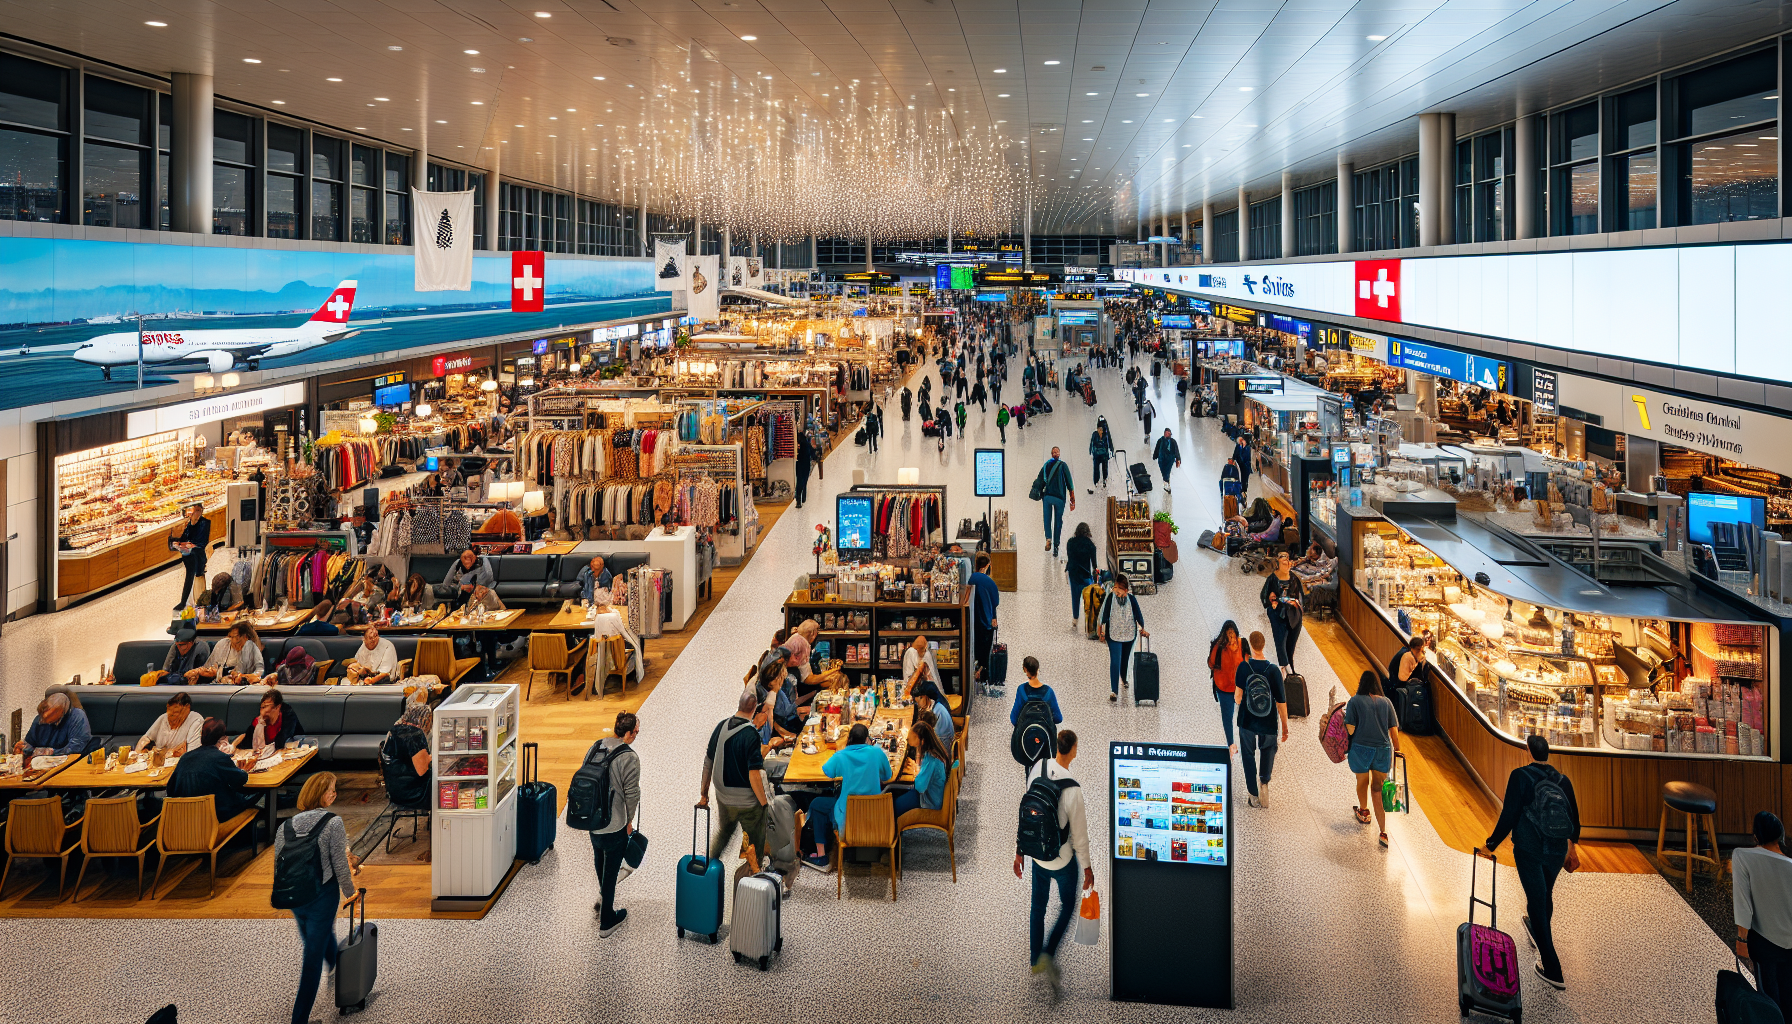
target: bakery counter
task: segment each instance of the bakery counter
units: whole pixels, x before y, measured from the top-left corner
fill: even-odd
[[[161,568],[178,561],[179,553],[169,549],[168,538],[174,524],[163,524],[128,538],[85,549],[56,552],[56,607],[60,609],[77,600],[147,572]],[[211,525],[211,536],[215,539],[223,536],[225,511],[220,507],[207,510],[205,514]]]

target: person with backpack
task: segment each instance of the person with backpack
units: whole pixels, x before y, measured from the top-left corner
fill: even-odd
[[[1066,506],[1074,513],[1076,504],[1072,475],[1057,446],[1053,446],[1048,459],[1042,466],[1031,488],[1031,497],[1043,502],[1045,546],[1055,557],[1058,553]]]
[[[1007,407],[1000,404],[997,399],[998,410],[996,418],[999,434],[1001,439],[1001,443],[1005,445],[1006,439],[1005,431],[1011,417]],[[997,388],[999,392],[999,384]]]
[[[1092,434],[1089,449],[1093,462],[1092,485],[1104,486],[1108,475],[1108,464],[1115,451],[1113,440],[1105,417],[1100,417]]]
[[[1077,869],[1081,864],[1082,889],[1092,888],[1095,882],[1087,830],[1085,804],[1079,783],[1068,771],[1078,752],[1076,733],[1065,728],[1056,735],[1056,756],[1039,761],[1027,771],[1027,789],[1022,795],[1016,853],[1012,868],[1017,878],[1023,877],[1024,860],[1033,860],[1031,905],[1029,919],[1029,959],[1033,975],[1046,977],[1055,1001],[1060,994],[1061,974],[1055,962],[1056,952],[1069,925],[1078,910]],[[1060,910],[1048,936],[1045,931],[1044,920],[1053,884],[1058,888]]]
[[[1234,729],[1235,710],[1238,702],[1235,695],[1237,669],[1245,661],[1246,652],[1236,623],[1231,619],[1223,623],[1219,634],[1211,643],[1208,661],[1215,700],[1219,707],[1221,721],[1230,754],[1236,754],[1237,748]]]
[[[1513,860],[1527,900],[1527,914],[1522,919],[1526,933],[1541,957],[1535,969],[1540,979],[1560,991],[1567,988],[1553,941],[1553,887],[1562,868],[1572,871],[1578,869],[1581,826],[1572,781],[1547,763],[1550,751],[1547,739],[1534,733],[1525,740],[1533,761],[1514,770],[1508,778],[1501,814],[1484,848],[1489,856],[1509,834],[1513,840]]]
[[[752,688],[741,690],[735,715],[718,723],[707,743],[697,807],[708,807],[713,779],[720,820],[709,851],[710,858],[720,858],[727,848],[737,825],[744,831],[753,852],[749,855],[751,870],[757,871],[758,852],[766,849],[767,806],[770,800],[759,731],[772,711],[773,702],[760,702]]]
[[[1097,552],[1088,522],[1081,522],[1076,525],[1072,538],[1066,544],[1066,568],[1070,585],[1074,629],[1082,629],[1083,605],[1083,592],[1097,577]]]
[[[1127,677],[1133,645],[1139,637],[1149,637],[1137,597],[1132,594],[1129,579],[1123,574],[1116,574],[1113,583],[1114,589],[1105,596],[1098,617],[1098,636],[1107,643],[1110,655],[1110,702],[1117,702],[1120,689]]]
[[[1267,786],[1270,780],[1279,743],[1289,738],[1287,710],[1283,678],[1279,670],[1264,658],[1265,639],[1259,630],[1249,636],[1251,655],[1237,668],[1235,692],[1237,736],[1248,794],[1247,805],[1268,809]]]
[[[1259,598],[1269,619],[1278,666],[1285,675],[1294,671],[1293,654],[1302,629],[1305,588],[1300,576],[1291,572],[1291,559],[1285,550],[1277,554],[1275,567],[1265,579]]]
[[[588,830],[601,894],[593,909],[599,920],[600,938],[607,938],[626,921],[627,911],[615,907],[615,892],[640,800],[640,760],[632,745],[639,732],[638,717],[630,712],[618,713],[612,734],[591,745],[568,787],[567,826]]]
[[[1372,812],[1379,829],[1379,846],[1384,849],[1389,847],[1384,805],[1379,796],[1383,782],[1392,773],[1394,752],[1399,749],[1397,718],[1393,704],[1382,692],[1379,675],[1373,671],[1364,671],[1361,676],[1356,693],[1346,704],[1344,711],[1344,726],[1350,737],[1346,760],[1351,771],[1356,774],[1358,803],[1352,811],[1359,824],[1368,824]]]
[[[1238,436],[1237,443],[1233,456],[1233,461],[1238,467],[1240,475],[1240,495],[1248,493],[1249,481],[1254,465],[1253,451],[1250,444],[1250,437],[1248,433],[1241,432]]]
[[[1792,863],[1783,850],[1784,828],[1780,819],[1771,812],[1762,811],[1755,814],[1752,829],[1757,846],[1734,849],[1732,855],[1734,920],[1737,928],[1736,954],[1750,959],[1755,966],[1761,993],[1785,1010],[1792,993],[1786,990],[1792,971]]]
[[[347,834],[342,819],[327,809],[337,799],[336,776],[328,771],[312,775],[302,787],[297,804],[298,812],[275,830],[275,869],[271,901],[274,908],[291,910],[298,927],[302,946],[300,979],[291,1016],[292,1024],[308,1024],[324,967],[336,969],[338,944],[333,925],[342,906],[357,895],[351,877],[361,871],[349,853]]]
[[[1042,703],[1048,709],[1050,722],[1055,725],[1063,723],[1063,716],[1052,688],[1038,678],[1039,662],[1036,657],[1029,655],[1023,659],[1022,666],[1026,676],[1024,684],[1018,688],[1010,716],[1011,725],[1019,725],[1023,708],[1030,702]]]
[[[1219,476],[1219,487],[1223,505],[1225,497],[1239,498],[1243,493],[1243,488],[1240,471],[1236,461],[1229,458]]]

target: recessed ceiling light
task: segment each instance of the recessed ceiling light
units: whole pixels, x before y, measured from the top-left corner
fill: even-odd
[[[484,105],[484,101],[471,101],[471,105]]]
[[[1129,124],[1134,123],[1130,120],[1123,120],[1122,123],[1125,124]]]
[[[399,130],[407,132],[414,130],[408,127],[404,127]]]
[[[286,101],[280,100],[273,100],[272,103],[276,105],[284,105]]]
[[[543,19],[549,18],[553,15],[550,12],[538,11],[533,13],[535,17]]]
[[[1246,92],[1253,91],[1253,87],[1239,87],[1239,91]]]
[[[1175,119],[1169,118],[1163,118],[1164,123],[1171,123]]]
[[[1191,144],[1185,144],[1180,148],[1191,148]]]
[[[167,22],[152,20],[144,22],[145,25],[151,27],[167,27]]]
[[[530,37],[519,37],[517,41],[524,43],[532,43],[534,40]]]
[[[739,38],[743,41],[756,41],[758,36],[754,35],[743,35]]]
[[[435,123],[440,124],[446,124],[449,123],[445,120],[436,120]]]
[[[1048,60],[1043,62],[1045,66],[1050,66],[1059,65],[1061,62],[1057,60]]]
[[[524,125],[519,123],[513,126],[518,127],[521,128],[526,126]]]
[[[1090,119],[1084,119],[1081,123],[1089,124],[1094,122]]]
[[[593,76],[595,81],[596,80],[602,81],[605,80],[606,76],[600,76]]]
[[[338,77],[330,77],[325,80],[331,82],[342,82],[343,80]]]
[[[403,46],[399,45],[388,45],[387,50],[397,52],[403,50]]]
[[[1384,35],[1370,35],[1366,37],[1368,41],[1377,42],[1385,40],[1388,37]]]
[[[566,108],[566,112],[576,112],[576,108]]]
[[[243,58],[243,63],[258,64],[262,63],[262,61],[258,59],[250,58]]]
[[[1009,98],[1011,94],[1004,93],[1002,94],[998,94],[998,98]]]
[[[1135,96],[1141,98],[1146,97],[1150,94],[1144,92],[1135,93]]]
[[[486,69],[481,67],[471,67],[469,70],[474,73],[485,73]]]
[[[389,102],[389,98],[383,97],[375,97],[376,102]]]
[[[998,69],[993,69],[993,73],[998,74],[1002,74],[1007,72],[1007,69],[1003,68],[996,68]]]

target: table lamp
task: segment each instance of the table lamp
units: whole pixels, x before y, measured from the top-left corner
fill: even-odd
[[[897,483],[900,485],[915,485],[919,483],[919,472],[918,467],[900,467],[897,471]]]
[[[525,513],[531,515],[541,514],[546,508],[544,492],[540,490],[526,491],[522,497],[522,506]]]

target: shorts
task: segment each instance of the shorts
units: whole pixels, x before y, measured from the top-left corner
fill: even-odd
[[[1350,771],[1359,774],[1372,771],[1387,774],[1391,772],[1393,759],[1393,746],[1389,744],[1379,746],[1357,745],[1353,744],[1348,748],[1347,761]]]

